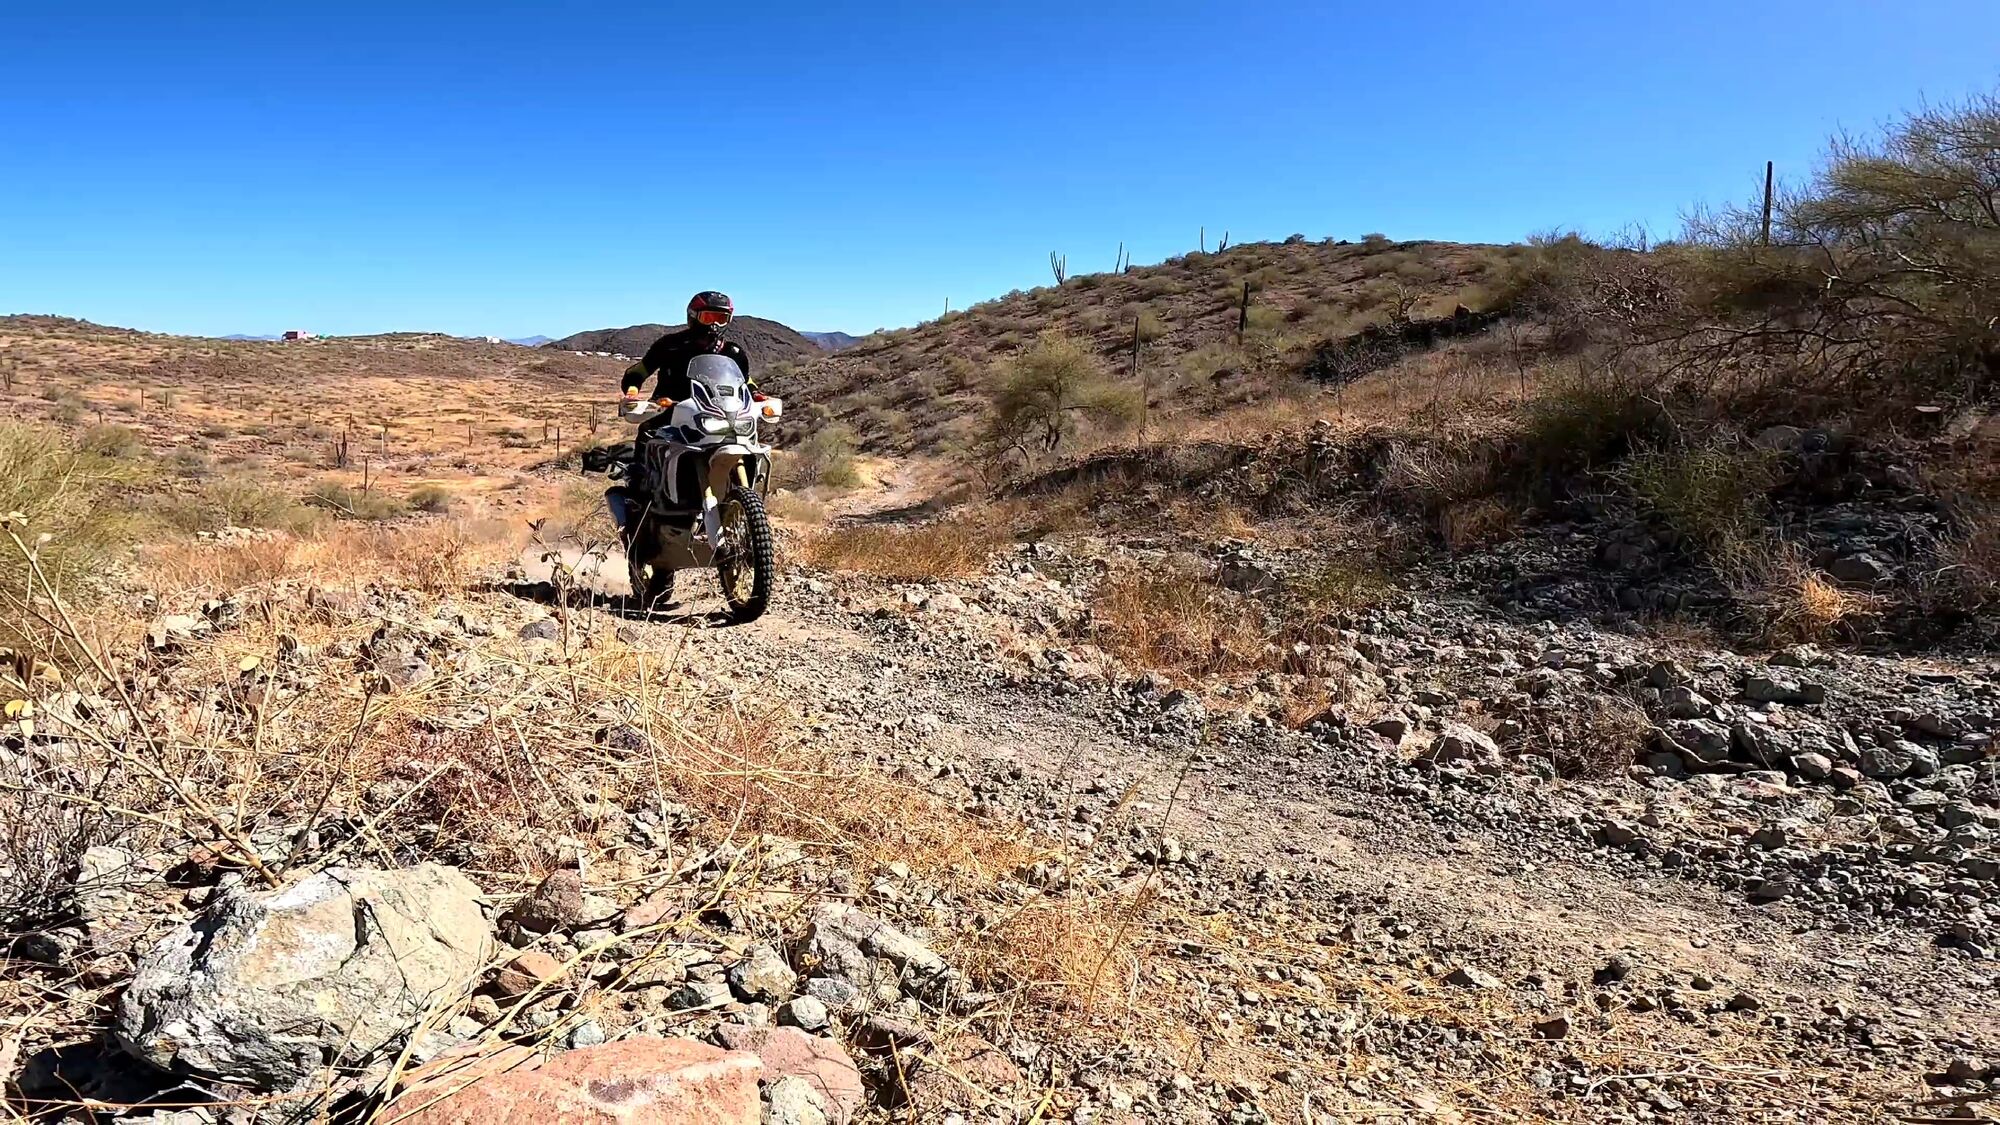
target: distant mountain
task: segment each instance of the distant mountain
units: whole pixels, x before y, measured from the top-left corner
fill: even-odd
[[[753,371],[762,371],[779,362],[814,358],[824,354],[822,347],[813,340],[780,323],[755,317],[742,316],[736,318],[724,332],[725,337],[741,344],[751,356]],[[587,352],[607,352],[637,358],[662,335],[679,327],[659,324],[642,324],[620,329],[604,329],[577,333],[543,345],[548,348]]]
[[[816,343],[822,349],[830,352],[839,351],[859,343],[862,338],[843,332],[832,331],[828,332],[801,332],[800,334]]]
[[[504,342],[526,347],[538,347],[550,343],[553,339],[541,334],[527,337],[508,339]]]
[[[254,341],[267,342],[276,341],[281,338],[275,334],[252,335],[246,334],[230,334],[220,338],[228,341]]]

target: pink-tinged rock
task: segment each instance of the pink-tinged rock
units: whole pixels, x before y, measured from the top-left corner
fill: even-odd
[[[525,1048],[509,1048],[485,1056],[451,1056],[429,1066],[385,1108],[377,1122],[385,1125],[760,1125],[759,1062],[755,1055],[716,1048],[694,1040],[642,1037],[565,1052],[543,1060]]]
[[[502,998],[513,999],[526,994],[538,986],[559,981],[565,974],[564,964],[546,951],[530,950],[517,955],[495,977],[495,990]]]
[[[809,1035],[795,1028],[726,1024],[716,1028],[716,1037],[726,1048],[754,1053],[762,1063],[764,1081],[772,1084],[788,1076],[797,1076],[807,1081],[826,1103],[830,1123],[843,1125],[862,1104],[865,1094],[859,1072],[840,1043],[830,1038]]]

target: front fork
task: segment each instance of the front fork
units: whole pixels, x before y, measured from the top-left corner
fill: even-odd
[[[719,551],[721,547],[721,525],[719,503],[712,490],[705,487],[703,497],[702,521],[707,540],[712,549]],[[750,480],[746,465],[739,463],[732,470],[733,481],[736,486],[748,491]]]

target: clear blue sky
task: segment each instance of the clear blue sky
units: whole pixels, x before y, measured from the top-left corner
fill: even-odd
[[[0,17],[0,311],[54,312],[148,329],[191,333],[415,330],[526,335],[676,318],[693,289],[724,288],[744,310],[815,330],[899,326],[1048,278],[1047,251],[1066,251],[1072,272],[1108,269],[1121,239],[1142,264],[1191,248],[1199,225],[1244,241],[1290,235],[1507,240],[1559,225],[1603,232],[1636,221],[1667,231],[1690,202],[1746,197],[1767,158],[1802,174],[1835,128],[1868,129],[1921,100],[1950,100],[2000,84],[2000,10],[1993,0],[1760,0],[1294,3],[1048,2],[515,4],[504,1],[117,4],[15,0]]]

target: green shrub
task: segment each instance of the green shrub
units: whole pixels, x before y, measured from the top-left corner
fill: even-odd
[[[1136,420],[1144,405],[1135,388],[1112,380],[1088,346],[1053,330],[1042,335],[1034,346],[1006,364],[990,396],[991,416],[989,435],[999,447],[1023,453],[1052,452],[1074,432],[1080,419],[1088,419],[1111,428],[1121,428]]]
[[[1688,448],[1645,448],[1634,453],[1612,474],[1680,536],[1710,555],[1729,554],[1761,534],[1767,495],[1776,478],[1769,456],[1758,450],[1717,445]]]
[[[1282,328],[1286,322],[1284,311],[1275,307],[1253,304],[1247,313],[1248,330],[1254,332],[1269,332]]]
[[[434,483],[417,485],[410,492],[407,498],[408,506],[417,511],[435,514],[447,513],[452,506],[453,498],[452,493],[442,485]]]
[[[9,529],[33,554],[35,567],[50,586],[67,599],[89,594],[116,552],[129,542],[131,527],[127,505],[117,502],[119,490],[136,484],[139,474],[137,467],[111,458],[79,454],[64,435],[41,427],[17,423],[0,423],[0,513],[20,513]],[[27,622],[18,605],[21,593],[29,589],[30,560],[13,541],[0,536],[0,583],[6,591],[8,612],[0,613],[0,638],[17,646],[26,641]]]
[[[128,427],[112,423],[92,425],[85,430],[80,440],[79,447],[82,452],[112,459],[127,460],[137,458],[145,452],[145,444],[138,432]]]
[[[1167,333],[1167,329],[1160,317],[1149,310],[1137,314],[1137,334],[1141,343],[1152,343],[1164,337]]]
[[[1520,443],[1529,463],[1538,472],[1570,472],[1595,468],[1615,461],[1631,450],[1658,437],[1662,418],[1658,404],[1647,399],[1641,392],[1614,377],[1577,377],[1569,380],[1529,402]]]

